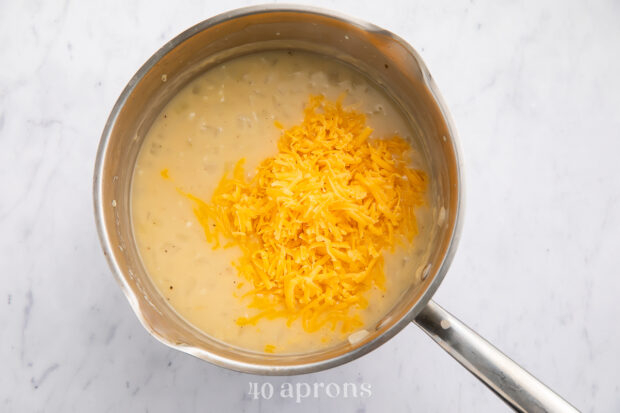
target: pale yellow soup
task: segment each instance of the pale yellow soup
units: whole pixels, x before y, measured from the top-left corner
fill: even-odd
[[[248,308],[249,300],[241,297],[253,287],[238,274],[232,263],[241,253],[239,248],[215,249],[206,241],[204,232],[194,214],[192,201],[180,194],[179,189],[208,201],[221,177],[242,157],[246,158],[247,173],[251,175],[260,161],[276,154],[281,130],[274,126],[275,119],[287,128],[303,121],[303,109],[310,95],[322,94],[333,101],[344,94],[344,106],[366,113],[368,125],[374,130],[371,137],[388,137],[397,134],[410,140],[415,149],[415,137],[410,126],[392,101],[372,83],[353,69],[337,61],[313,54],[295,51],[272,51],[243,56],[210,69],[185,87],[165,107],[146,136],[135,166],[132,188],[132,215],[135,238],[145,267],[152,280],[171,307],[190,323],[207,334],[231,345],[262,352],[266,345],[274,346],[276,353],[308,352],[348,340],[359,339],[385,316],[408,288],[420,279],[424,262],[423,256],[431,233],[429,206],[417,210],[419,232],[411,246],[399,247],[393,252],[385,252],[386,290],[374,287],[366,293],[369,303],[367,308],[359,311],[365,326],[351,336],[328,326],[314,333],[304,331],[299,320],[288,326],[285,319],[260,319],[256,325],[237,325],[236,318],[253,316],[258,310]],[[414,168],[426,170],[422,156],[414,157]],[[168,169],[170,179],[163,179],[161,172]]]

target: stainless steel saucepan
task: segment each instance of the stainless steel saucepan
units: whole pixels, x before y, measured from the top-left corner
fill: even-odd
[[[455,128],[430,74],[418,54],[402,39],[376,26],[327,11],[307,7],[274,5],[244,8],[225,13],[195,25],[166,44],[143,65],[130,81],[118,99],[105,126],[97,154],[94,177],[94,200],[96,221],[103,249],[114,274],[143,326],[157,339],[169,346],[220,366],[244,372],[273,375],[289,375],[319,371],[350,361],[376,348],[413,321],[451,355],[517,411],[576,411],[571,405],[430,299],[440,284],[448,269],[458,242],[463,208],[463,183]],[[428,159],[434,184],[435,235],[427,247],[428,262],[422,263],[422,281],[405,292],[402,298],[362,340],[353,344],[345,342],[333,347],[305,354],[283,355],[258,353],[230,346],[199,331],[183,319],[168,305],[149,278],[140,259],[132,230],[130,207],[130,191],[133,169],[140,146],[153,121],[166,103],[188,82],[211,67],[228,59],[253,52],[278,49],[297,49],[323,54],[355,67],[385,90],[400,107],[421,139],[423,155]]]

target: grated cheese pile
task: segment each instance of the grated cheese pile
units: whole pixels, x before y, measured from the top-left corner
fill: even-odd
[[[372,130],[365,125],[365,116],[353,110],[344,110],[340,102],[330,102],[319,96],[313,96],[305,110],[303,123],[282,132],[278,145],[278,154],[263,161],[252,178],[247,180],[244,170],[244,159],[238,160],[231,177],[224,175],[208,204],[192,194],[183,194],[195,202],[194,213],[204,229],[207,241],[219,248],[221,237],[227,242],[224,247],[234,245],[242,250],[241,258],[233,264],[241,275],[253,284],[250,307],[258,310],[254,316],[236,319],[239,325],[252,324],[263,318],[287,317],[289,324],[300,318],[305,331],[314,332],[326,324],[334,329],[339,325],[344,334],[362,326],[357,309],[365,308],[367,303],[363,295],[372,285],[384,289],[383,252],[406,240],[410,243],[417,232],[414,208],[424,203],[423,197],[427,184],[426,173],[410,168],[412,149],[406,141],[397,136],[386,139],[368,138]]]

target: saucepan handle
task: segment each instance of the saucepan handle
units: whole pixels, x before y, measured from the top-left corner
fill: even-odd
[[[475,332],[434,302],[430,301],[427,305],[417,316],[414,321],[421,328],[447,352],[514,409],[521,412],[578,412],[578,410]]]

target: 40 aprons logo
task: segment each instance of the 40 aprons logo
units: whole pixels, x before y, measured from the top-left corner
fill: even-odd
[[[360,383],[346,382],[342,384],[332,382],[328,383],[318,382],[313,383],[299,382],[295,383],[287,382],[281,383],[278,387],[269,382],[257,383],[259,382],[249,382],[249,388],[248,395],[254,400],[262,399],[267,400],[274,398],[289,399],[293,399],[297,403],[301,403],[303,399],[312,398],[320,398],[324,397],[331,398],[370,398],[372,395],[372,387],[370,383]]]

